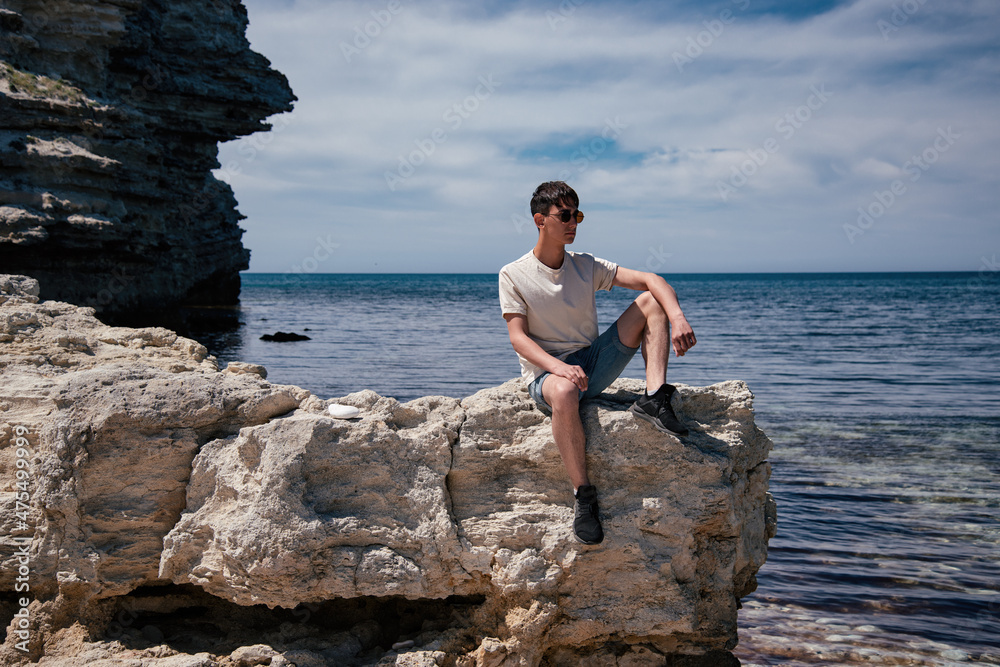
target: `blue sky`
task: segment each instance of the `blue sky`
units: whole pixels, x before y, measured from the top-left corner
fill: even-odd
[[[537,235],[527,216],[527,202],[537,183],[561,178],[576,188],[587,216],[571,249],[593,253],[624,265],[661,272],[996,270],[1000,233],[1000,7],[994,0],[868,0],[814,3],[761,0],[678,2],[570,0],[535,2],[247,0],[250,44],[286,75],[299,99],[293,112],[271,118],[274,130],[222,145],[218,176],[232,185],[244,216],[244,244],[252,250],[251,272],[492,272],[531,249]]]

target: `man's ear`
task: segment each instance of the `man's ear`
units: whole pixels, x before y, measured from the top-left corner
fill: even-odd
[[[541,213],[534,213],[533,218],[537,228],[541,228],[543,223],[544,217]]]

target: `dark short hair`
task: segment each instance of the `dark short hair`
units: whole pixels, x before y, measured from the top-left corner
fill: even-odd
[[[536,188],[531,199],[530,208],[532,214],[539,213],[548,215],[550,207],[562,203],[575,207],[579,207],[579,198],[576,192],[566,183],[562,181],[551,181],[543,183]]]

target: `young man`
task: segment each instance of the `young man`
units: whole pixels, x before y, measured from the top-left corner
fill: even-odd
[[[577,193],[563,181],[541,183],[531,198],[531,210],[539,235],[534,250],[502,268],[499,277],[500,302],[512,346],[517,353],[531,397],[551,415],[553,436],[576,493],[574,535],[585,544],[598,544],[604,539],[598,513],[597,493],[587,474],[584,431],[579,411],[580,400],[598,395],[620,375],[641,344],[646,371],[646,391],[629,410],[661,431],[682,437],[688,433],[671,408],[670,399],[676,388],[666,383],[666,372],[670,345],[682,357],[697,341],[681,309],[674,289],[656,274],[628,269],[590,255],[567,251],[565,246],[574,242],[578,224],[583,220]],[[599,289],[609,290],[614,286],[643,291],[612,326],[599,336],[594,293]]]

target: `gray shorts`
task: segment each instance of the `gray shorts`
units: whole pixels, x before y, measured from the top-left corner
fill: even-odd
[[[618,334],[617,323],[614,323],[589,346],[573,352],[563,360],[567,364],[580,366],[588,377],[588,390],[579,392],[581,400],[597,396],[620,376],[638,349],[625,346],[620,340]],[[551,413],[551,408],[542,398],[542,383],[551,373],[545,372],[528,385],[529,395],[546,411]]]

